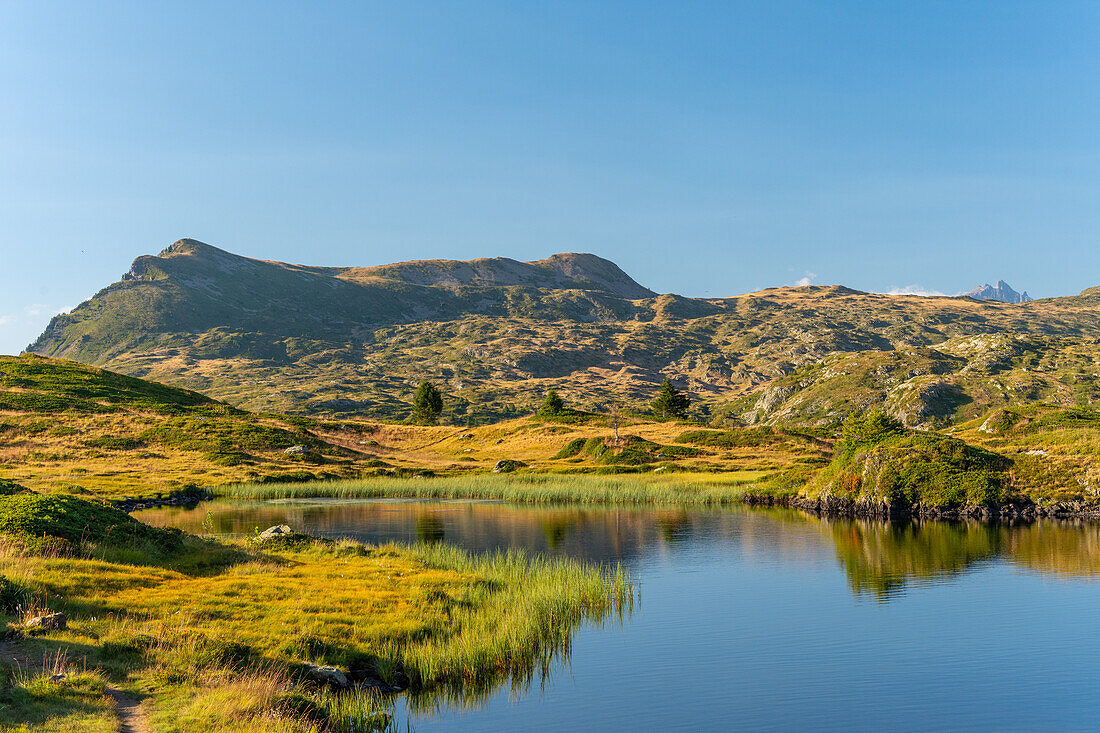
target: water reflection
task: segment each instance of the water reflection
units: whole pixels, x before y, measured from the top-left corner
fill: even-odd
[[[843,564],[851,590],[857,594],[869,594],[880,600],[886,600],[902,592],[909,582],[960,573],[999,555],[1006,540],[1007,528],[979,524],[928,522],[896,522],[846,521],[842,522],[822,522],[829,527],[838,558]]]
[[[515,505],[495,502],[375,500],[371,501],[210,502],[191,509],[170,507],[147,510],[136,515],[146,522],[223,535],[247,535],[255,529],[282,523],[322,536],[348,536],[366,542],[450,542],[473,551],[520,548],[537,553],[631,566],[714,544],[781,563],[832,554],[839,560],[853,595],[887,602],[914,584],[945,581],[994,561],[1008,562],[1033,572],[1085,578],[1100,575],[1100,524],[1046,521],[1022,526],[935,522],[884,522],[824,519],[793,511],[749,508],[723,510]]]

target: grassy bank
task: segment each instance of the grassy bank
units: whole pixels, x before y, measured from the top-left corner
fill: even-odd
[[[586,619],[598,622],[622,613],[632,600],[632,588],[620,572],[513,553],[476,557],[444,546],[367,546],[348,541],[333,542],[297,535],[260,544],[228,544],[144,526],[113,510],[66,505],[65,517],[77,509],[94,513],[111,512],[112,531],[74,535],[50,501],[78,499],[21,493],[0,497],[0,515],[34,514],[24,522],[0,528],[3,615],[14,626],[47,610],[67,613],[68,628],[18,640],[13,648],[33,670],[0,675],[0,729],[114,731],[117,724],[105,695],[109,686],[141,698],[147,719],[156,731],[365,731],[384,723],[383,704],[364,693],[334,694],[309,681],[308,665],[333,665],[346,672],[357,671],[389,684],[408,685],[413,699],[426,704],[440,695],[478,698],[508,680],[523,686],[567,649],[574,629]],[[60,659],[51,671],[33,660]],[[69,675],[60,681],[49,681],[58,672]]]
[[[758,490],[762,486],[778,485],[773,472],[744,471],[718,474],[670,473],[615,476],[599,475],[512,474],[508,475],[479,474],[428,478],[399,478],[381,477],[365,479],[283,484],[240,484],[221,487],[216,490],[217,495],[235,499],[349,498],[377,498],[390,497],[434,499],[449,498],[496,500],[531,503],[641,503],[695,505],[714,505],[735,503],[742,500],[747,492]]]

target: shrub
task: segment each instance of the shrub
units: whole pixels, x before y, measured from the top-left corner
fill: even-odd
[[[0,576],[0,612],[8,614],[12,614],[25,607],[28,592],[26,588],[19,584],[7,578]]]
[[[128,437],[100,436],[87,440],[83,441],[85,446],[93,448],[112,450],[133,450],[139,448],[145,447],[145,441],[139,438]]]

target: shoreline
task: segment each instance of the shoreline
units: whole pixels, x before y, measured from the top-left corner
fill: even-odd
[[[885,521],[903,519],[998,522],[1027,522],[1045,519],[1071,519],[1100,521],[1100,504],[1077,500],[1040,504],[1026,500],[989,506],[981,505],[948,506],[919,503],[911,505],[890,504],[877,499],[825,496],[816,498],[790,494],[743,491],[712,493],[703,500],[685,493],[671,495],[651,494],[636,489],[628,492],[609,492],[596,496],[580,491],[557,490],[549,493],[514,491],[502,491],[500,487],[449,487],[453,490],[431,485],[433,480],[390,479],[359,491],[333,492],[331,482],[321,482],[315,491],[309,491],[310,483],[294,484],[292,495],[281,495],[278,491],[243,494],[211,488],[158,498],[126,498],[111,505],[127,513],[168,506],[194,506],[202,502],[221,499],[242,501],[251,500],[371,500],[394,499],[491,501],[515,504],[576,504],[609,506],[677,506],[703,508],[743,505],[794,509],[823,517],[875,519]],[[539,474],[540,484],[553,474]],[[386,487],[389,481],[408,481]],[[500,479],[492,478],[493,484],[500,484]]]
[[[1059,502],[1049,505],[1009,503],[991,506],[976,505],[956,507],[920,504],[905,506],[889,504],[880,500],[831,497],[817,498],[759,494],[752,494],[744,497],[741,502],[750,506],[769,506],[795,509],[823,517],[874,519],[884,520],[911,519],[953,521],[964,520],[986,522],[1030,522],[1045,519],[1077,519],[1100,520],[1100,506],[1077,501],[1071,502]]]

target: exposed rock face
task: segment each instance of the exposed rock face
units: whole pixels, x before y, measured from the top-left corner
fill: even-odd
[[[308,452],[306,447],[301,445],[287,447],[282,453],[289,455],[304,455]]]
[[[987,283],[982,286],[976,287],[963,295],[980,300],[992,300],[1007,303],[1018,303],[1029,302],[1033,300],[1026,291],[1022,293],[1017,292],[1003,280],[1000,280],[995,288]]]
[[[932,428],[937,422],[949,420],[958,405],[964,398],[956,385],[939,379],[917,378],[901,386],[896,393],[891,395],[886,404],[887,413],[908,427]]]
[[[493,473],[508,473],[527,466],[524,462],[510,459],[503,459],[496,463],[493,469]]]

